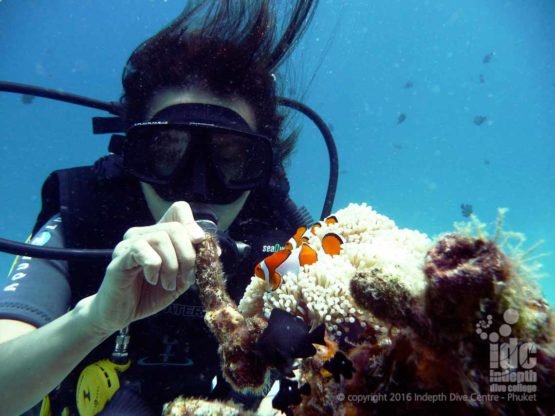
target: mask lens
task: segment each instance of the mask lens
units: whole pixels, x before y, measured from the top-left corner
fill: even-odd
[[[198,181],[196,167],[195,157],[201,157],[208,169],[208,178],[212,177],[225,188],[232,190],[242,190],[251,189],[260,185],[270,177],[272,166],[272,147],[269,139],[263,136],[241,132],[217,126],[184,125],[156,123],[158,124],[137,124],[129,129],[124,144],[124,164],[131,174],[149,183],[165,185],[175,181]]]
[[[271,145],[264,138],[245,136],[236,133],[216,131],[212,133],[210,144],[210,151],[215,169],[226,186],[232,189],[245,189],[256,184],[264,179],[269,167],[271,166]]]
[[[179,166],[185,155],[191,141],[191,132],[187,129],[178,129],[169,127],[152,125],[136,126],[128,131],[125,150],[125,159],[128,166],[133,172],[142,178],[157,182],[164,182],[169,180]]]
[[[156,175],[163,178],[170,177],[176,169],[181,161],[188,147],[191,140],[191,135],[189,131],[185,130],[179,130],[170,129],[162,131],[154,137],[151,144],[148,149],[152,154],[154,158],[153,169]]]

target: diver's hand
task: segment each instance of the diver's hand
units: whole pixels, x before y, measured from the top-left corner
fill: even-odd
[[[131,228],[126,233],[123,240],[116,246],[111,263],[107,267],[105,276],[100,288],[91,303],[91,318],[96,328],[107,333],[111,333],[137,320],[154,314],[169,306],[195,282],[194,267],[196,254],[193,245],[202,241],[205,233],[195,222],[190,206],[185,202],[176,202],[171,206],[158,223],[152,226]]]

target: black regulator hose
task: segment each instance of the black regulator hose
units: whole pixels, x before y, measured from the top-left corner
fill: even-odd
[[[103,257],[112,258],[113,249],[82,249],[60,248],[54,248],[37,246],[0,238],[0,251],[11,254],[32,257],[56,260],[89,259]]]
[[[317,126],[325,141],[329,155],[330,169],[327,191],[320,219],[323,219],[330,215],[335,197],[337,188],[339,167],[338,166],[338,155],[336,145],[331,131],[321,117],[316,112],[306,105],[298,101],[282,97],[278,97],[279,104],[292,108],[302,113],[306,116]]]
[[[114,115],[121,116],[121,104],[118,102],[106,102],[58,90],[4,81],[0,81],[0,91],[5,92],[16,93],[35,96],[73,104],[106,111]]]

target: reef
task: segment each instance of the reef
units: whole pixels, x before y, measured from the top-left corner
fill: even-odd
[[[273,405],[288,415],[334,415],[423,414],[480,415],[555,414],[555,313],[543,298],[535,282],[536,264],[529,251],[523,251],[523,235],[504,231],[502,225],[504,211],[500,211],[492,237],[472,213],[468,223],[456,225],[455,231],[432,239],[417,231],[398,228],[394,222],[366,205],[351,204],[327,219],[297,232],[288,243],[285,255],[270,257],[260,264],[238,307],[227,296],[214,242],[200,249],[197,262],[197,280],[206,310],[205,320],[220,342],[222,367],[233,387],[239,390],[249,389],[262,393],[269,388],[269,370],[276,361],[261,353],[259,339],[264,339],[265,350],[282,327],[267,322],[276,320],[276,309],[305,325],[294,332],[305,341],[311,340],[315,352],[310,355],[282,352],[281,387]],[[325,337],[316,342],[313,334],[324,325]]]
[[[200,399],[194,399],[179,397],[166,404],[163,409],[162,416],[253,416],[256,414],[249,411],[244,410],[241,405],[233,402],[211,401]]]

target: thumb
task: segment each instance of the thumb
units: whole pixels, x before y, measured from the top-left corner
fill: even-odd
[[[163,223],[176,222],[182,224],[187,230],[193,243],[198,243],[205,238],[205,234],[201,227],[196,223],[190,205],[184,201],[179,201],[173,203],[170,207],[164,214],[158,223]]]

